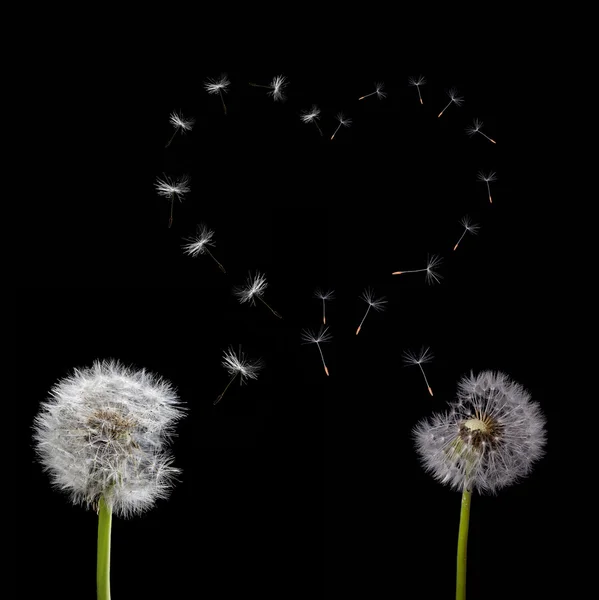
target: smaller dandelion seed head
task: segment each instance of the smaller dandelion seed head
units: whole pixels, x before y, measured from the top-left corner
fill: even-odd
[[[450,98],[451,102],[455,103],[457,106],[461,106],[464,101],[464,100],[463,96],[460,96],[457,89],[455,88],[451,88],[447,93]]]
[[[376,82],[375,87],[376,93],[379,99],[383,99],[387,96],[386,92],[383,91],[384,87],[384,83],[382,82]]]
[[[466,128],[466,131],[468,135],[473,135],[480,130],[483,124],[483,122],[478,119],[474,119],[473,124],[473,125]]]
[[[385,305],[388,301],[383,297],[376,299],[374,295],[374,290],[371,288],[366,288],[361,295],[360,298],[368,304],[374,309],[378,311],[382,311],[385,310]]]
[[[480,228],[481,227],[477,224],[473,223],[468,215],[466,215],[460,220],[460,224],[469,232],[475,235],[477,234]]]
[[[496,181],[496,173],[492,171],[490,171],[486,176],[483,171],[479,171],[477,175],[477,180],[487,182],[492,182]]]
[[[317,288],[314,293],[314,297],[325,301],[335,299],[335,294],[334,290],[330,289],[325,292],[320,288]]]
[[[439,283],[443,277],[435,270],[442,264],[443,258],[439,255],[434,254],[427,259],[426,276],[426,281],[430,284]]]
[[[415,365],[424,364],[430,362],[435,358],[433,354],[428,347],[422,347],[418,353],[408,350],[402,354],[404,362],[406,363],[406,366],[411,365]]]
[[[205,89],[207,90],[209,94],[214,94],[222,92],[227,92],[227,89],[230,84],[230,82],[226,74],[221,74],[220,78],[209,78],[204,84]]]
[[[300,115],[301,120],[305,123],[309,123],[320,118],[320,114],[321,112],[317,105],[312,105],[311,109],[302,111]]]
[[[307,329],[303,329],[301,332],[301,339],[304,344],[313,343],[324,343],[329,342],[332,338],[332,334],[329,333],[328,328],[321,326],[317,334],[313,330]]]
[[[215,242],[212,241],[214,235],[214,231],[209,229],[205,224],[198,225],[196,236],[191,238],[186,238],[187,244],[182,246],[185,253],[194,257],[206,253],[206,246],[215,246]]]
[[[418,86],[426,84],[426,78],[420,74],[418,78],[413,77],[409,77],[408,81],[410,86]]]
[[[231,346],[223,354],[222,365],[232,377],[234,375],[239,375],[241,384],[250,379],[256,380],[259,372],[264,366],[262,359],[251,360],[247,358],[240,348],[237,354]]]
[[[248,302],[253,305],[255,305],[255,298],[262,296],[268,285],[265,276],[258,271],[254,276],[250,273],[244,286],[237,286],[233,288],[233,292],[238,298],[240,303]]]
[[[273,78],[272,82],[270,84],[271,90],[267,93],[272,96],[274,101],[284,101],[286,98],[282,90],[288,85],[288,82],[285,75],[281,75]]]
[[[187,174],[177,179],[172,179],[167,176],[163,179],[157,178],[155,185],[158,195],[171,199],[176,196],[181,202],[181,197],[190,191],[190,178]]]
[[[178,114],[177,112],[172,112],[169,118],[170,122],[175,128],[180,129],[182,133],[191,130],[195,122],[194,118],[185,119],[182,114]]]
[[[349,127],[352,123],[352,119],[350,118],[346,118],[343,112],[339,112],[338,114],[337,112],[336,118],[342,126]]]

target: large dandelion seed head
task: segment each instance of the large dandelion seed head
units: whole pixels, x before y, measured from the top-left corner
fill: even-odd
[[[265,275],[263,275],[258,270],[253,277],[250,273],[244,286],[237,286],[233,288],[233,293],[237,296],[240,303],[248,302],[253,305],[255,305],[255,298],[263,295],[268,285]]]

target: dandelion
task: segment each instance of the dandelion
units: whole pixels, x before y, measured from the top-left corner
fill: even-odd
[[[233,292],[238,298],[240,303],[248,302],[255,307],[256,298],[262,302],[277,318],[283,318],[280,314],[270,307],[263,298],[264,292],[268,286],[265,276],[258,271],[253,278],[250,272],[245,286],[237,286],[233,288]]]
[[[189,182],[190,184],[190,176],[185,175],[176,180],[172,180],[166,176],[164,180],[159,178],[158,177],[155,185],[158,195],[168,198],[171,202],[171,206],[169,222],[169,228],[172,226],[173,216],[174,201],[176,197],[181,202],[184,195],[190,191]]]
[[[463,238],[468,232],[474,235],[476,235],[480,229],[479,225],[471,222],[469,217],[466,215],[460,220],[460,224],[464,227],[464,231],[458,241],[453,248],[454,252]]]
[[[430,419],[419,422],[413,431],[416,448],[423,466],[437,480],[462,493],[457,556],[456,600],[464,600],[466,596],[466,563],[469,517],[472,491],[495,494],[498,490],[523,478],[531,472],[533,463],[542,457],[546,441],[545,420],[537,403],[532,401],[528,392],[502,372],[484,371],[476,375],[464,376],[458,384],[457,400],[450,404],[450,410],[443,414],[434,414]]]
[[[280,75],[273,78],[270,84],[266,86],[253,83],[248,84],[251,86],[269,89],[268,95],[272,96],[274,101],[285,101],[286,97],[282,90],[288,85],[288,81],[284,75]]]
[[[375,85],[375,91],[359,98],[359,100],[361,100],[373,95],[376,94],[379,99],[383,99],[388,95],[384,92],[383,91],[384,87],[384,83],[382,82],[377,82]]]
[[[223,266],[213,255],[208,248],[208,246],[215,247],[215,242],[211,241],[214,235],[214,231],[209,229],[206,225],[200,224],[197,228],[196,236],[192,238],[186,238],[188,243],[182,246],[185,253],[193,257],[196,257],[200,255],[207,254],[213,259],[223,273],[226,272]]]
[[[421,75],[417,78],[411,76],[408,80],[408,84],[411,86],[415,86],[417,89],[421,105],[423,104],[423,102],[420,91],[420,86],[426,84],[426,78]]]
[[[223,354],[222,365],[232,377],[223,391],[212,404],[215,405],[220,402],[229,387],[238,375],[242,386],[248,379],[256,380],[259,372],[263,367],[263,363],[262,359],[252,360],[247,359],[242,351],[240,346],[237,354],[230,346]]]
[[[170,123],[172,124],[175,130],[165,147],[169,146],[177,132],[181,131],[182,134],[192,129],[195,122],[194,118],[185,119],[182,114],[177,114],[176,112],[172,112],[169,118]]]
[[[447,93],[450,99],[450,101],[443,109],[438,116],[440,118],[447,108],[453,103],[457,106],[461,106],[463,104],[464,98],[458,94],[458,92],[455,88],[451,88]]]
[[[350,127],[352,122],[352,118],[345,118],[344,113],[340,112],[336,115],[336,119],[340,122],[330,139],[333,140],[337,132],[342,126],[346,127]]]
[[[481,170],[477,176],[477,180],[486,182],[488,193],[489,198],[489,202],[492,203],[492,201],[489,183],[496,181],[496,172],[490,171],[486,176]]]
[[[227,108],[224,99],[223,92],[226,93],[230,82],[226,74],[221,74],[220,78],[216,79],[209,78],[204,84],[206,91],[210,94],[219,94],[222,102],[225,115],[227,114]]]
[[[311,343],[316,344],[319,351],[326,375],[329,376],[329,372],[325,362],[324,358],[320,344],[328,342],[332,339],[332,335],[328,331],[328,327],[321,327],[317,335],[311,330],[306,329],[302,330],[301,335],[302,342],[306,344]]]
[[[473,136],[474,134],[479,133],[487,139],[494,144],[496,144],[496,141],[492,139],[481,131],[482,126],[483,122],[474,118],[473,125],[466,128],[466,131],[469,136]]]
[[[320,117],[320,109],[316,105],[312,105],[310,110],[301,111],[300,116],[301,120],[305,123],[309,123],[313,122],[319,130],[321,137],[323,133],[317,121]]]
[[[429,348],[425,348],[423,347],[418,354],[411,351],[405,351],[403,355],[404,361],[406,364],[406,366],[414,365],[418,365],[421,371],[423,376],[429,392],[432,397],[433,395],[432,389],[421,365],[432,361],[434,357]]]
[[[34,439],[36,452],[45,471],[49,473],[53,487],[67,493],[72,503],[98,511],[97,596],[99,600],[108,600],[110,596],[110,544],[112,515],[127,517],[140,514],[152,507],[156,501],[168,497],[179,469],[172,466],[173,460],[168,448],[175,424],[185,414],[176,393],[169,382],[144,370],[134,370],[114,360],[97,361],[90,367],[77,370],[54,385],[47,400],[42,403],[34,421]]]
[[[328,290],[327,292],[323,292],[320,288],[317,288],[314,293],[314,296],[322,301],[322,310],[323,324],[326,324],[326,312],[325,305],[327,301],[335,299],[334,290]]]
[[[439,283],[442,276],[434,270],[442,263],[443,259],[438,255],[433,255],[427,258],[427,264],[426,268],[422,269],[402,271],[397,271],[392,273],[392,275],[398,275],[402,274],[422,272],[426,272],[426,281],[431,285],[435,283]]]
[[[368,304],[368,307],[365,314],[356,331],[356,335],[358,335],[361,329],[363,323],[371,308],[377,311],[381,311],[386,310],[384,306],[387,302],[384,296],[376,300],[374,296],[374,291],[370,288],[366,288],[360,297],[364,301]]]

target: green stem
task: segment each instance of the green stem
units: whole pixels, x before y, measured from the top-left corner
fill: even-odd
[[[467,556],[467,547],[469,524],[471,497],[471,491],[464,489],[462,495],[459,531],[458,539],[457,562],[456,596],[456,600],[466,600],[466,578]]]
[[[112,510],[107,505],[102,496],[99,503],[98,541],[97,550],[97,600],[110,600],[110,553]]]

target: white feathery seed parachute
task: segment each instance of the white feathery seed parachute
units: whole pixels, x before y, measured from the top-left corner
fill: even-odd
[[[458,385],[457,400],[450,403],[449,411],[419,422],[413,431],[416,448],[424,467],[434,478],[458,491],[476,491],[480,493],[495,493],[500,489],[517,481],[530,473],[533,463],[543,456],[546,441],[545,420],[537,403],[532,401],[528,392],[502,372],[484,371],[477,375],[471,374],[462,378]]]
[[[34,422],[34,438],[37,454],[45,471],[49,473],[53,486],[68,493],[72,502],[97,509],[101,497],[116,515],[127,517],[140,513],[152,507],[156,500],[168,497],[175,477],[180,471],[173,466],[168,447],[176,423],[185,413],[174,389],[169,382],[144,370],[137,370],[124,366],[116,360],[98,361],[90,367],[74,370],[72,374],[60,380],[51,390],[49,399],[42,404]]]

